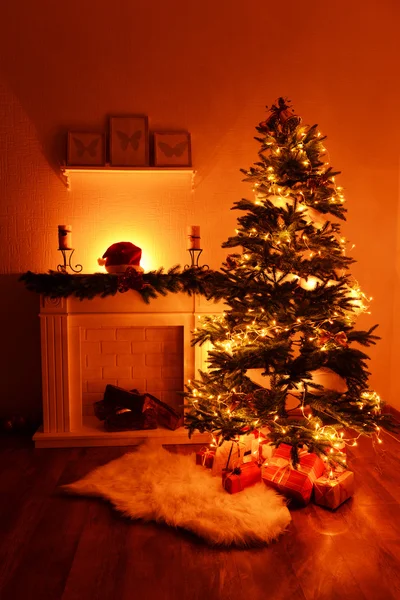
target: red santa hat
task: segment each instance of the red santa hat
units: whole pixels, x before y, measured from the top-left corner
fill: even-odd
[[[106,251],[101,259],[97,259],[100,265],[105,265],[106,269],[112,272],[123,271],[129,266],[141,271],[140,262],[142,254],[142,249],[129,242],[119,242],[111,245]]]

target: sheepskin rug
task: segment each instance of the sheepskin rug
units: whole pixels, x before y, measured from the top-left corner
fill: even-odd
[[[78,495],[102,497],[110,501],[118,511],[133,519],[161,522],[191,531],[213,545],[228,546],[248,546],[264,544],[277,538],[287,527],[291,519],[285,500],[262,482],[239,493],[230,496],[222,487],[220,477],[213,477],[209,470],[195,464],[195,455],[174,455],[158,445],[146,443],[136,452],[129,453],[95,470],[79,481],[61,487],[65,492]]]

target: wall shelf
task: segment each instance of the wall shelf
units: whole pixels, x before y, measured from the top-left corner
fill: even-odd
[[[71,190],[71,175],[81,173],[104,174],[149,174],[149,173],[157,175],[168,174],[184,174],[191,173],[193,177],[196,171],[191,167],[155,167],[151,166],[147,167],[116,167],[108,165],[92,167],[88,166],[64,166],[61,168],[61,172],[66,184],[67,188]]]

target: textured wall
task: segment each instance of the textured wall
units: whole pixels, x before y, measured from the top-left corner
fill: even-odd
[[[400,356],[393,330],[394,288],[397,284],[398,120],[399,88],[397,73],[399,9],[395,0],[337,1],[330,7],[316,0],[281,5],[264,0],[202,0],[140,1],[70,0],[67,10],[51,0],[16,0],[6,4],[0,25],[0,214],[2,291],[1,316],[3,336],[19,342],[10,348],[2,374],[1,410],[34,409],[40,407],[39,346],[36,298],[22,290],[15,275],[26,270],[46,270],[57,265],[56,224],[71,222],[78,257],[92,271],[99,252],[118,236],[128,236],[147,251],[148,266],[169,265],[185,261],[184,228],[188,224],[201,224],[205,260],[216,268],[225,254],[219,245],[234,229],[236,214],[229,211],[233,202],[251,191],[241,182],[240,167],[248,167],[255,159],[254,125],[264,117],[264,104],[269,104],[279,95],[288,95],[308,123],[318,122],[322,131],[328,134],[327,145],[333,165],[344,172],[340,182],[345,188],[350,216],[344,232],[356,244],[354,272],[364,290],[374,298],[373,315],[363,317],[363,326],[378,322],[383,340],[371,353],[372,384],[390,401],[400,407],[395,393],[390,396],[390,381],[395,391],[395,367]],[[187,129],[192,133],[193,161],[197,172],[193,194],[188,174],[168,181],[78,176],[72,182],[72,192],[68,192],[59,174],[59,164],[65,157],[65,134],[68,129],[104,130],[108,114],[141,113],[149,115],[151,129]]]

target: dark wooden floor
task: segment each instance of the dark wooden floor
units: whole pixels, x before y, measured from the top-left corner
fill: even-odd
[[[400,599],[400,441],[386,435],[377,455],[368,440],[363,441],[351,456],[351,466],[356,475],[356,496],[334,513],[311,504],[305,508],[292,511],[293,521],[288,532],[269,547],[247,550],[223,550],[210,548],[189,534],[162,526],[130,521],[118,515],[107,503],[100,500],[62,496],[57,491],[57,487],[81,477],[95,467],[123,454],[127,448],[46,449],[34,450],[30,440],[7,438],[0,439],[0,600],[143,600],[222,600],[247,599],[383,600]]]

